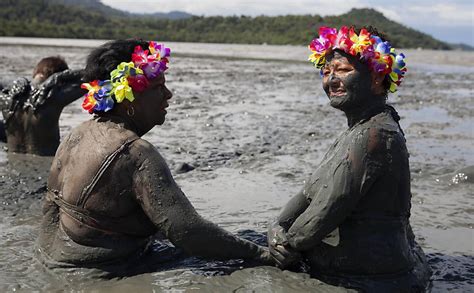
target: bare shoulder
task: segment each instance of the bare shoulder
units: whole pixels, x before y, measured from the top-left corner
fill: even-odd
[[[154,146],[146,140],[140,138],[133,142],[129,148],[129,152],[132,157],[131,160],[135,164],[134,169],[134,177],[140,185],[155,186],[157,190],[158,186],[164,188],[172,188],[176,187],[176,184],[165,160]]]
[[[155,151],[157,152],[156,148],[149,142],[148,141],[141,138],[135,140],[133,144],[132,143],[133,148],[140,149],[138,150],[145,151]]]
[[[142,165],[144,164],[152,166],[155,168],[168,168],[166,162],[157,149],[149,142],[141,138],[139,138],[132,143],[130,147],[130,154],[138,163]]]

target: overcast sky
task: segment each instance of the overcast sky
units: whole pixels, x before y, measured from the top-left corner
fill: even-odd
[[[255,1],[241,0],[173,0],[169,1],[151,0],[100,0],[105,4],[115,8],[138,13],[167,12],[175,10],[182,11],[196,15],[212,16],[217,15],[248,15],[252,16],[263,15],[273,16],[277,15],[298,14],[338,15],[346,12],[353,8],[360,8],[367,7],[374,8],[383,13],[386,17],[418,30],[425,32],[441,40],[453,43],[461,42],[474,46],[474,0],[394,0],[390,1],[372,0],[262,0]]]

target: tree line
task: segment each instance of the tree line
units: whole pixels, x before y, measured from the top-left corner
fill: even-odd
[[[354,25],[358,27],[373,25],[386,34],[393,46],[407,48],[451,49],[450,45],[425,34],[388,19],[379,12],[372,9],[354,9],[343,15],[322,17],[318,15],[259,16],[255,17],[243,16],[215,16],[211,17],[195,16],[184,19],[161,19],[149,16],[138,17],[125,14],[121,16],[114,13],[108,13],[102,9],[93,9],[67,5],[45,0],[0,0],[0,35],[5,36],[99,39],[138,38],[168,41],[203,42],[216,43],[278,44],[307,45],[317,34],[318,28],[323,25],[337,27],[344,25]]]

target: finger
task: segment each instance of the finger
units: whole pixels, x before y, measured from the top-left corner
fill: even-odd
[[[271,255],[277,267],[281,268],[279,269],[284,269],[286,268],[294,262],[292,259],[286,258],[280,255],[276,254],[275,255]]]
[[[267,242],[269,246],[276,246],[278,243],[278,239],[274,236],[276,235],[269,235],[268,238]]]
[[[280,251],[274,249],[270,249],[270,254],[273,258],[277,260],[281,263],[284,263],[286,258],[285,254],[284,256]]]
[[[286,257],[290,256],[291,254],[292,256],[292,251],[287,249],[287,248],[281,245],[277,245],[276,247],[275,245],[275,250],[278,251],[278,252]]]
[[[301,254],[298,252],[291,249],[288,249],[284,247],[278,245],[277,249],[270,251],[274,257],[280,259],[278,260],[286,266],[290,264],[295,263],[302,258]]]
[[[277,267],[281,269],[285,268],[285,262],[277,258],[272,255],[272,259]]]
[[[279,267],[282,268],[288,267],[290,265],[294,263],[300,259],[299,255],[294,253],[284,254],[288,251],[283,252],[279,250],[272,250],[271,252],[271,256],[276,260]]]

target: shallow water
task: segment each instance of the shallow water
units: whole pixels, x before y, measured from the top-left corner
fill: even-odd
[[[192,165],[197,169],[183,174],[174,173],[176,180],[201,215],[234,232],[244,228],[265,232],[267,223],[277,215],[280,208],[303,186],[303,182],[317,165],[329,145],[346,126],[344,116],[330,107],[320,85],[319,76],[310,64],[298,62],[305,48],[286,46],[254,46],[201,44],[176,44],[179,55],[172,59],[166,83],[174,94],[165,124],[152,130],[144,137],[158,148],[174,172],[183,162]],[[401,115],[411,159],[413,197],[411,222],[418,241],[427,253],[433,269],[433,292],[443,292],[447,290],[471,291],[474,284],[473,195],[472,183],[463,182],[455,184],[450,179],[456,169],[474,165],[473,96],[474,57],[468,54],[464,56],[464,66],[452,62],[452,52],[412,51],[414,62],[400,90],[389,98]],[[40,203],[51,159],[26,155],[7,154],[6,150],[0,150],[0,247],[0,291],[26,290],[59,291],[65,289],[99,292],[160,291],[200,291],[273,292],[346,291],[320,283],[306,274],[283,271],[269,267],[247,268],[225,276],[216,276],[219,270],[209,270],[209,266],[218,268],[236,264],[195,264],[194,268],[179,268],[117,280],[103,281],[93,284],[59,279],[44,272],[34,259],[33,252],[41,211]],[[62,54],[73,69],[82,67],[88,46],[64,48],[41,46],[2,45],[0,47],[0,81],[7,81],[19,76],[29,76],[35,63],[43,56]],[[60,121],[62,137],[74,126],[90,118],[80,108],[81,101],[77,101],[65,109]],[[192,54],[208,55],[218,53],[220,58],[200,57]],[[239,59],[238,56],[256,58],[260,60]],[[67,46],[74,46],[75,40],[67,42]],[[296,61],[282,63],[277,59]]]

